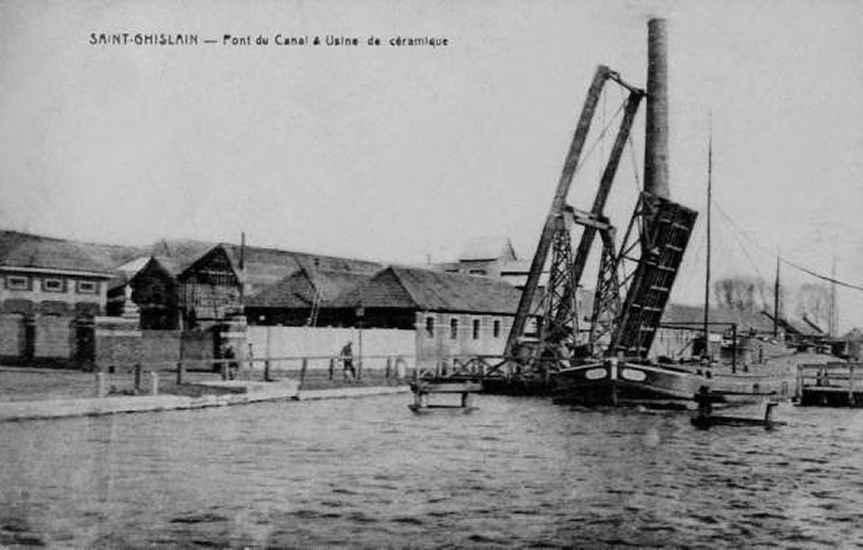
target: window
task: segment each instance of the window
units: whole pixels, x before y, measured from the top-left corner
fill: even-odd
[[[454,340],[458,338],[458,319],[456,318],[452,318],[450,322],[450,339]]]
[[[472,336],[474,340],[478,340],[480,336],[480,320],[478,319],[474,319],[472,323]]]
[[[65,287],[64,280],[60,279],[51,279],[47,278],[42,280],[42,290],[46,292],[65,292]]]
[[[25,276],[19,276],[8,275],[6,278],[6,288],[10,290],[26,290],[30,289],[30,279]]]
[[[425,324],[425,329],[427,337],[431,338],[434,337],[434,332],[435,318],[430,316],[426,317]]]
[[[500,335],[500,320],[494,320],[493,323],[493,337],[497,339]]]
[[[94,294],[98,293],[98,283],[91,281],[77,281],[76,286],[76,292],[80,294]]]

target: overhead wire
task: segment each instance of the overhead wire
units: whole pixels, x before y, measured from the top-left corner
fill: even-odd
[[[835,284],[847,288],[863,292],[863,285],[854,284],[825,275],[808,268],[779,255],[779,261],[785,265],[823,281]],[[740,228],[734,221],[721,207],[714,199],[713,203],[717,208],[728,220],[738,233],[749,240],[756,248],[771,256],[775,253],[762,245],[747,232]]]

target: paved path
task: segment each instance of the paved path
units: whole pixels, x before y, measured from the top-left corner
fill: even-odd
[[[122,413],[196,409],[201,408],[248,404],[257,402],[285,400],[308,400],[358,397],[409,392],[409,386],[359,387],[298,391],[298,382],[291,380],[284,380],[278,383],[268,384],[256,384],[246,393],[235,393],[194,397],[174,395],[140,396],[118,396],[99,398],[57,399],[30,401],[19,401],[0,403],[0,422],[19,420],[60,418],[82,416],[92,416]]]

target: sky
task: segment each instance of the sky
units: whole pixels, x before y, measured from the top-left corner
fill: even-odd
[[[773,278],[776,249],[792,261],[828,274],[835,254],[838,278],[863,285],[863,107],[859,92],[863,87],[863,3],[850,1],[721,2],[543,1],[348,2],[118,1],[0,1],[0,227],[81,240],[141,244],[165,237],[237,242],[245,231],[249,244],[405,263],[450,260],[469,237],[509,235],[522,258],[532,256],[593,71],[606,63],[633,84],[643,86],[646,79],[646,20],[664,16],[669,22],[671,194],[675,200],[702,211],[706,202],[708,135],[713,134],[714,225],[713,277],[743,274]],[[623,95],[611,85],[603,96],[588,143],[593,149],[576,176],[569,202],[588,207],[611,139],[599,140],[599,129],[612,121]],[[632,145],[620,167],[609,212],[615,225],[626,226],[642,171],[643,110],[636,120]],[[90,33],[193,33],[220,43],[191,46],[91,46]],[[701,300],[704,275],[704,219],[701,215],[674,298],[693,304]],[[359,47],[277,46],[271,43],[275,33],[297,36],[357,36]],[[839,289],[841,326],[863,325],[862,293]],[[446,47],[392,47],[386,43],[393,36],[447,37]],[[268,46],[222,46],[223,35],[269,37]],[[782,281],[791,286],[812,280],[785,268]],[[384,46],[364,46],[371,34],[382,38]]]

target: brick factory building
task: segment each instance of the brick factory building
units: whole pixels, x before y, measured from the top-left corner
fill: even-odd
[[[416,351],[418,360],[424,361],[467,354],[483,354],[494,355],[502,352],[520,297],[520,291],[508,284],[498,280],[459,274],[444,273],[423,269],[391,266],[379,272],[365,282],[339,296],[328,305],[329,315],[340,318],[342,326],[359,326],[371,328],[415,329],[416,333]]]
[[[108,281],[113,277],[112,264],[119,264],[133,256],[136,250],[126,247],[76,242],[11,231],[0,231],[0,353],[0,357],[7,361],[50,359],[63,361],[90,360],[93,352],[92,320],[105,312]]]

